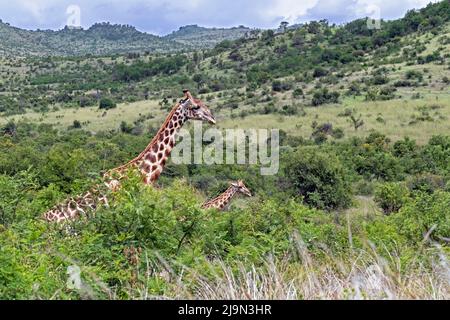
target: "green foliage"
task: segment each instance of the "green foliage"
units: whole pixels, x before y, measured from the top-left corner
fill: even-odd
[[[445,189],[446,185],[445,179],[441,176],[428,173],[423,173],[421,174],[417,174],[408,178],[407,181],[408,189],[413,192],[417,192],[417,191],[431,194],[436,191]]]
[[[73,123],[72,128],[76,129],[80,129],[82,126],[81,122],[77,120],[74,120]]]
[[[326,69],[325,71],[325,69],[321,67],[318,67],[314,69],[313,73],[313,77],[316,78],[326,76],[328,73]]]
[[[22,208],[25,202],[29,201],[32,196],[33,192],[37,187],[36,178],[29,172],[24,171],[13,177],[5,175],[0,175],[0,229],[9,225],[15,221],[21,219]]]
[[[410,79],[417,79],[415,80],[422,81],[423,79],[423,75],[420,71],[414,70],[410,70],[405,73],[406,79],[412,80]]]
[[[317,91],[313,94],[312,103],[313,106],[318,106],[327,103],[338,103],[340,94],[339,93],[334,91],[330,91],[326,88]]]
[[[172,57],[162,58],[158,58],[154,59],[147,63],[141,60],[130,65],[120,64],[116,65],[113,72],[116,78],[119,80],[127,82],[132,81],[138,81],[145,78],[157,75],[170,75],[176,73],[180,68],[186,64],[186,58],[182,55],[176,55]]]
[[[389,143],[389,139],[385,136],[379,133],[373,133],[364,140],[355,139],[351,145],[347,145],[343,151],[345,154],[346,162],[359,174],[369,179],[381,179],[389,181],[398,179],[402,176],[404,169],[401,165],[401,161],[392,154]]]
[[[120,125],[120,131],[124,133],[128,133],[128,134],[132,133],[133,129],[133,127],[124,121],[122,121]]]
[[[387,217],[360,220],[351,217],[353,246],[350,250],[347,222],[319,210],[310,208],[289,197],[291,193],[302,196],[306,204],[330,210],[338,210],[349,206],[351,201],[352,163],[342,155],[340,160],[332,152],[355,154],[361,146],[340,142],[335,145],[304,147],[285,153],[281,162],[285,167],[278,177],[260,177],[257,168],[250,166],[168,166],[158,188],[144,186],[137,175],[132,174],[125,180],[121,191],[109,195],[110,207],[98,210],[94,216],[71,223],[69,235],[59,226],[47,224],[37,219],[46,209],[67,196],[61,192],[76,194],[92,183],[87,173],[100,170],[99,165],[105,160],[111,168],[123,155],[120,148],[133,149],[135,154],[147,144],[149,138],[119,133],[92,137],[80,130],[64,133],[19,123],[16,128],[15,141],[9,135],[0,145],[3,149],[6,140],[10,157],[17,158],[18,146],[24,144],[32,148],[41,148],[41,158],[30,171],[0,176],[0,209],[2,221],[0,228],[0,261],[3,266],[0,271],[0,295],[8,299],[47,298],[70,299],[111,297],[106,287],[113,289],[117,298],[129,299],[132,295],[136,281],[144,283],[150,294],[171,296],[170,282],[157,275],[162,271],[160,260],[174,262],[174,274],[186,270],[207,277],[223,260],[229,267],[259,265],[266,255],[281,257],[294,253],[293,243],[300,239],[315,256],[326,261],[329,253],[347,256],[352,250],[359,251],[367,240],[392,252],[402,252],[401,260],[409,261],[411,251],[420,246],[423,231],[437,224],[431,236],[436,242],[448,236],[448,194],[436,189],[431,196],[414,190],[415,196],[407,199],[398,213],[394,213]],[[226,212],[199,209],[203,200],[198,190],[206,191],[210,197],[227,188],[227,179],[243,178],[255,196],[255,200],[248,199]],[[80,265],[85,290],[78,291],[67,288],[67,266]],[[391,152],[388,141],[381,135],[373,134],[361,143],[381,154]],[[421,148],[408,140],[396,145],[393,157],[420,154]],[[140,248],[141,252],[137,265],[132,263],[125,253],[128,248]],[[152,270],[149,276],[145,271],[136,276],[135,269],[146,270],[147,266]],[[432,145],[442,145],[446,140],[435,139]],[[192,185],[175,178],[186,176]],[[398,202],[385,197],[387,205]],[[108,150],[106,158],[97,158]],[[327,254],[321,248],[327,248]]]
[[[398,213],[392,216],[392,220],[397,226],[400,233],[406,237],[412,243],[420,243],[428,232],[430,238],[440,242],[444,241],[444,238],[448,239],[450,235],[450,193],[439,191],[432,194],[422,193],[416,196],[412,201],[408,201]]]
[[[277,92],[281,92],[290,90],[291,89],[291,85],[289,83],[283,82],[277,80],[272,83],[272,90]]]
[[[299,150],[289,154],[284,159],[286,176],[293,188],[295,194],[303,197],[305,203],[321,209],[332,210],[336,209],[347,208],[351,203],[351,189],[348,180],[348,176],[344,168],[337,157],[331,154],[324,153],[311,148],[300,148]]]
[[[99,108],[101,109],[105,109],[107,110],[112,109],[117,107],[116,103],[111,99],[109,98],[102,98],[99,102]]]
[[[409,199],[409,191],[407,187],[402,183],[391,182],[378,185],[375,190],[375,200],[378,205],[382,208],[385,214],[391,214],[399,211]]]

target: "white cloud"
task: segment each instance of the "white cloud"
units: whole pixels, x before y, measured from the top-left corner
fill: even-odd
[[[355,15],[362,16],[376,10],[380,11],[381,17],[388,18],[396,18],[404,15],[406,11],[415,8],[420,8],[425,6],[431,2],[437,2],[440,0],[406,0],[396,1],[374,0],[357,0],[355,5],[353,9]]]
[[[29,0],[20,0],[16,2],[18,3],[17,4],[25,10],[32,14],[32,15],[36,20],[40,21],[44,21],[45,17],[42,5],[35,1]]]
[[[402,17],[408,9],[423,7],[432,0],[394,0],[390,1],[380,0],[211,0],[61,0],[18,0],[13,2],[9,0],[0,0],[0,18],[16,26],[33,29],[40,28],[48,28],[57,29],[63,27],[67,20],[66,10],[69,5],[76,4],[81,8],[81,19],[83,27],[88,27],[96,22],[108,21],[115,23],[130,24],[136,26],[139,30],[165,34],[187,24],[197,24],[207,26],[234,26],[242,24],[247,26],[265,28],[276,27],[282,19],[291,23],[302,21],[325,19],[338,23],[351,20],[369,15],[368,8],[375,6],[379,7],[382,18],[389,19]]]
[[[265,18],[269,20],[277,19],[281,18],[291,23],[297,21],[299,17],[304,16],[308,11],[310,9],[314,7],[318,4],[319,0],[305,0],[301,1],[297,0],[273,0],[272,4],[260,10],[262,18]]]

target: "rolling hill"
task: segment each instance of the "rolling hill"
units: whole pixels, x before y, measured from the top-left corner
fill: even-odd
[[[121,25],[106,23],[96,23],[87,29],[66,27],[58,31],[48,30],[40,30],[34,31],[21,29],[0,21],[0,55],[17,56],[71,56],[120,54],[132,52],[170,52],[188,50],[195,48],[211,48],[218,43],[224,40],[234,40],[243,36],[251,29],[245,27],[225,28],[206,28],[195,25],[182,27],[178,30],[166,36],[161,37],[138,31],[135,27],[128,25]]]
[[[207,28],[196,25],[189,25],[178,28],[180,29],[165,36],[164,39],[172,40],[179,43],[193,46],[196,48],[210,48],[225,40],[235,40],[243,37],[252,29],[242,26],[230,28]]]

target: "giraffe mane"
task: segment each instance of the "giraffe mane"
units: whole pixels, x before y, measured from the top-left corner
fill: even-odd
[[[176,103],[168,115],[158,131],[150,142],[144,150],[137,156],[131,160],[124,164],[118,167],[112,169],[107,172],[108,173],[114,171],[119,170],[128,166],[133,163],[137,162],[138,161],[149,151],[151,147],[157,140],[159,136],[165,129],[169,122],[180,105],[180,103]]]

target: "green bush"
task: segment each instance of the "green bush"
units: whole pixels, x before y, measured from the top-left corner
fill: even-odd
[[[369,179],[380,179],[388,181],[396,180],[402,177],[404,169],[401,165],[400,160],[391,153],[391,149],[389,144],[390,140],[380,133],[373,132],[363,141],[357,139],[350,145],[349,145],[347,150],[342,150],[346,153],[345,157],[357,173]]]
[[[394,182],[390,183],[386,183],[378,185],[375,190],[375,199],[376,203],[380,206],[385,214],[390,214],[399,211],[402,207],[409,199],[409,191],[407,187],[402,183],[397,183]]]
[[[340,161],[335,155],[319,151],[309,147],[307,148],[301,148],[294,152],[290,153],[284,158],[286,178],[292,186],[295,194],[301,196],[306,203],[317,208],[328,210],[347,208],[351,203],[351,198],[352,194],[349,182],[349,177]]]
[[[316,78],[326,76],[328,73],[328,71],[321,67],[316,67],[313,72],[313,77]]]
[[[423,73],[417,70],[408,70],[405,75],[406,79],[410,80],[412,79],[416,79],[418,81],[422,81],[423,79]]]
[[[408,178],[407,180],[407,184],[410,191],[415,192],[419,191],[421,192],[430,193],[430,194],[438,190],[444,190],[446,185],[445,179],[441,176],[428,173],[423,173],[421,174],[417,174]]]
[[[105,109],[107,110],[115,108],[117,106],[116,104],[112,99],[108,98],[102,98],[99,103],[99,108],[101,109]]]
[[[412,244],[417,244],[423,241],[425,234],[430,233],[430,238],[440,242],[445,242],[444,238],[450,238],[450,192],[438,191],[432,194],[421,193],[413,199],[404,204],[403,208],[396,214],[391,217],[392,221],[397,225],[399,232],[408,238]]]
[[[314,92],[312,100],[312,104],[313,106],[317,106],[328,103],[338,103],[340,94],[339,93],[335,91],[331,91],[331,92],[326,88]]]
[[[272,82],[272,90],[276,92],[282,92],[290,90],[292,87],[292,85],[286,82],[282,82],[277,80]]]

